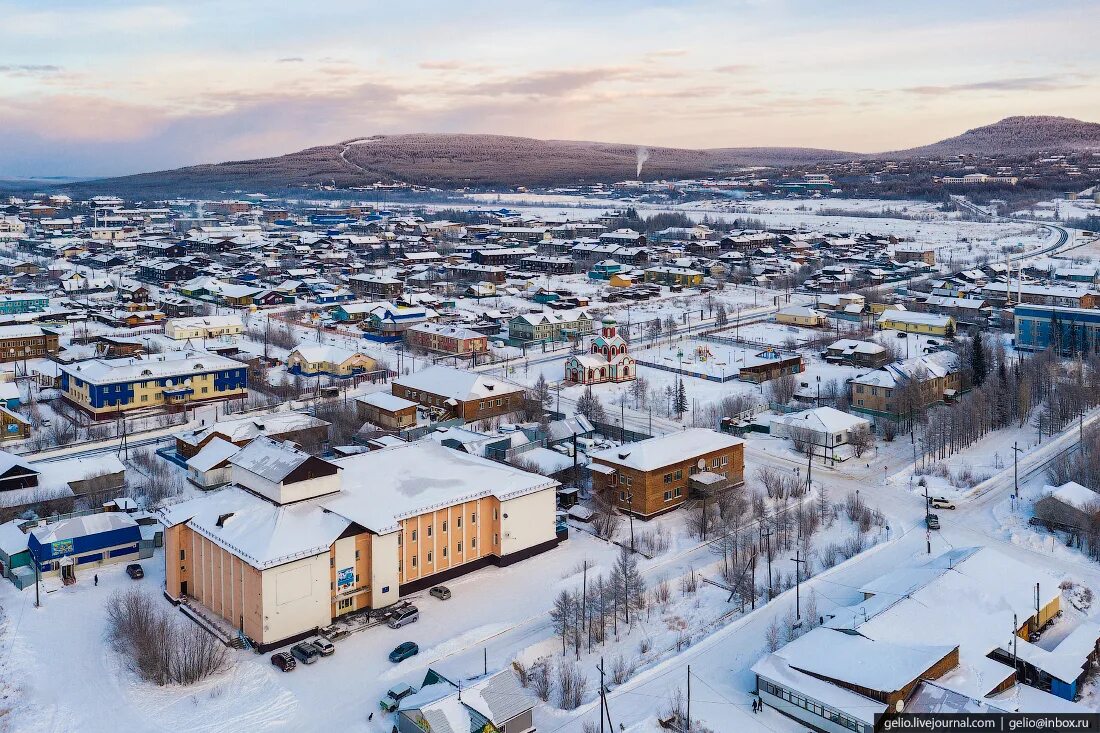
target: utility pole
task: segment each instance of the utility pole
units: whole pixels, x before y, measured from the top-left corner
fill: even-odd
[[[688,733],[690,733],[692,727],[691,720],[691,674],[690,665],[687,665],[687,691],[686,714],[685,726],[684,730]]]
[[[770,538],[772,534],[772,531],[770,527],[761,529],[761,534],[765,541],[765,547],[766,557],[768,564],[768,600],[773,600],[772,570],[770,546]]]
[[[927,554],[931,555],[931,528],[929,527],[930,501],[928,494],[927,482],[924,487],[925,497],[926,521],[926,534]]]
[[[36,593],[35,608],[40,607],[40,592],[39,588],[40,584],[40,578],[39,563],[36,555],[32,552],[32,559],[34,563],[36,581],[35,585]]]
[[[1017,501],[1019,498],[1018,469],[1018,459],[1019,453],[1023,451],[1018,446],[1017,442],[1015,440],[1013,446],[1014,468],[1014,497]]]
[[[604,722],[605,697],[604,674],[604,669],[603,658],[602,655],[599,667],[600,675],[600,705],[601,709],[600,716],[600,727],[601,733],[605,733]]]
[[[1017,616],[1014,612],[1013,617],[1013,626],[1012,630],[1013,640],[1013,648],[1012,652],[1013,660],[1013,667],[1014,681],[1017,674],[1017,652],[1018,630]]]
[[[796,549],[796,557],[791,560],[796,563],[796,620],[800,620],[800,571],[801,565],[807,562],[800,557],[800,550]]]
[[[587,617],[587,562],[586,558],[583,562],[582,589],[582,595],[580,600],[582,611],[582,622],[581,629],[585,628],[588,624]],[[588,645],[589,653],[591,650],[591,634],[589,630],[588,637]]]
[[[812,478],[812,466],[813,450],[814,444],[811,439],[810,444],[810,450],[808,451],[807,462],[807,490],[809,490],[811,486]]]

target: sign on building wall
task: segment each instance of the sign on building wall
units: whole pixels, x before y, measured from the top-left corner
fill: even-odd
[[[338,587],[353,585],[355,576],[354,568],[346,568],[337,570],[337,583]]]
[[[66,539],[52,542],[51,545],[51,552],[53,556],[69,554],[73,552],[73,539]]]

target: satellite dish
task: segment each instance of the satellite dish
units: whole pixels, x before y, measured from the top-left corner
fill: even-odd
[[[903,699],[898,699],[895,704],[895,711],[898,713],[903,713],[905,704]]]
[[[697,463],[697,465],[700,470],[704,470],[706,467],[706,461],[704,458],[700,458]]]

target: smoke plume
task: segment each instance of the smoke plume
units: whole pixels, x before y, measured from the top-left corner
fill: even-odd
[[[648,160],[650,154],[647,148],[643,147],[639,147],[637,150],[637,155],[636,178],[640,178],[641,171],[644,163]]]

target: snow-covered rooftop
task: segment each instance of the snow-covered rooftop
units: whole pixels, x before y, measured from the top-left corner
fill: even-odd
[[[650,471],[714,451],[731,448],[744,443],[742,439],[704,428],[694,428],[648,439],[638,442],[590,453],[589,456],[592,460],[642,471]]]
[[[502,500],[557,486],[558,482],[499,463],[448,448],[431,441],[420,441],[339,459],[334,463],[342,468],[343,489],[336,495],[322,500],[324,508],[378,533],[396,532],[400,519],[473,499],[492,496]]]

